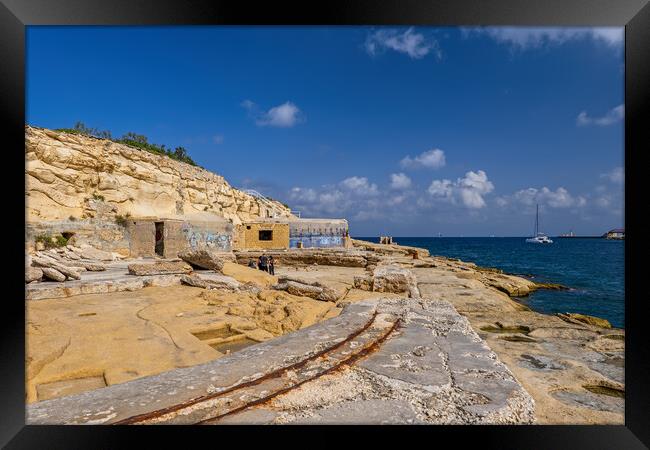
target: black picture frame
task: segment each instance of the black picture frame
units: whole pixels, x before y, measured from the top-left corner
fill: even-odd
[[[650,345],[645,328],[648,316],[644,312],[648,294],[641,289],[642,264],[634,264],[632,258],[641,255],[635,245],[646,221],[642,219],[645,211],[633,200],[644,195],[636,189],[641,185],[641,159],[647,151],[650,129],[646,121],[650,99],[650,6],[646,0],[458,0],[454,1],[374,0],[307,2],[297,3],[190,0],[125,0],[113,1],[89,0],[0,0],[0,109],[6,130],[2,135],[4,168],[2,173],[4,181],[5,249],[11,257],[4,278],[11,289],[4,296],[2,308],[5,317],[0,344],[2,382],[0,386],[0,444],[9,448],[120,448],[135,443],[135,438],[153,439],[162,436],[169,444],[169,430],[180,431],[182,442],[188,446],[187,432],[174,427],[117,427],[25,426],[24,382],[25,314],[19,261],[25,249],[14,234],[24,222],[25,196],[15,191],[26,182],[20,168],[24,167],[25,83],[25,27],[31,25],[176,25],[267,24],[290,25],[516,25],[539,26],[625,26],[625,142],[626,202],[625,281],[626,377],[625,426],[551,426],[413,427],[406,429],[391,427],[374,428],[369,434],[381,440],[387,432],[406,431],[409,437],[407,442],[436,444],[429,433],[449,435],[455,446],[474,439],[483,447],[516,448],[645,448],[650,445],[649,407]],[[320,436],[337,445],[342,441],[339,431],[308,428],[307,444]],[[228,428],[228,434],[241,433],[239,439],[265,438],[268,428],[252,433],[244,428]],[[306,432],[304,427],[290,427],[289,431]],[[213,427],[203,427],[199,433],[209,433]],[[191,442],[200,438],[193,428]],[[365,434],[365,427],[353,433]]]

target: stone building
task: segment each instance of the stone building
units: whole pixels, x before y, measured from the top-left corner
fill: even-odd
[[[118,224],[115,220],[68,220],[27,223],[25,239],[27,249],[35,247],[38,236],[55,236],[60,235],[67,239],[69,244],[80,246],[88,245],[106,251],[114,252],[126,257],[154,257],[175,258],[181,252],[187,249],[207,248],[219,251],[230,251],[232,247],[233,223],[223,218],[214,217],[209,220],[204,220],[193,218],[128,217],[121,219]]]
[[[234,249],[284,249],[289,248],[289,225],[287,221],[276,220],[272,219],[259,219],[255,221],[248,221],[236,227],[234,238]]]
[[[174,258],[181,252],[189,248],[194,249],[206,248],[219,251],[230,251],[232,247],[232,241],[233,227],[230,221],[220,218],[215,218],[209,221],[155,218],[130,218],[126,225],[130,236],[130,257],[151,257],[158,256],[168,258]]]

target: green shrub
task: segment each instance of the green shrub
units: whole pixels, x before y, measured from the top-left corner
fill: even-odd
[[[105,201],[105,197],[102,195],[95,193],[93,195],[93,199],[98,200]]]
[[[76,221],[77,219],[77,218],[71,215],[70,217],[69,215],[69,220],[72,221]]]
[[[86,127],[83,122],[77,122],[74,128],[63,128],[55,129],[55,131],[106,139],[152,153],[169,157],[169,158],[195,166],[198,166],[189,155],[187,151],[184,147],[177,147],[173,150],[167,149],[165,145],[160,145],[149,143],[146,136],[137,134],[133,132],[127,132],[120,139],[113,138],[110,131],[104,131],[93,128]]]
[[[131,213],[126,213],[126,215],[124,216],[120,215],[116,215],[115,218],[115,223],[121,226],[126,227],[128,223],[128,221],[131,215],[129,214]]]
[[[47,249],[63,247],[67,245],[68,239],[61,235],[60,234],[53,236],[45,234],[35,236],[35,242],[39,242],[43,243],[44,247]]]

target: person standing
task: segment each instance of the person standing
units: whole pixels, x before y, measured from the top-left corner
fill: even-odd
[[[269,274],[274,275],[274,259],[272,255],[270,256],[269,257],[269,265],[268,263]]]
[[[258,269],[263,271],[267,271],[268,273],[268,266],[267,268],[268,263],[268,259],[266,255],[262,254],[259,258],[258,263]]]

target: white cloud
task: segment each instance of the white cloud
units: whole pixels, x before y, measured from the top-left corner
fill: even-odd
[[[454,182],[448,179],[438,180],[433,180],[427,191],[431,197],[448,201],[455,203],[461,203],[466,207],[472,209],[478,209],[483,208],[486,204],[483,196],[493,191],[494,187],[493,183],[489,180],[486,173],[481,170],[476,171],[478,172],[468,171],[463,178],[459,178]]]
[[[340,184],[343,188],[351,191],[358,195],[365,196],[372,196],[378,194],[378,189],[377,185],[373,183],[371,184],[366,177],[360,177],[354,176],[343,180]]]
[[[511,205],[517,205],[532,206],[538,203],[547,205],[552,208],[584,207],[587,202],[585,197],[572,195],[563,187],[559,187],[554,191],[545,186],[540,189],[531,187],[516,192],[510,196],[501,197],[497,199],[497,205],[503,207]]]
[[[406,174],[402,173],[394,173],[390,175],[391,182],[390,185],[392,189],[400,190],[404,189],[408,189],[412,183],[410,178]]]
[[[409,154],[399,162],[402,168],[426,168],[435,169],[443,167],[446,164],[445,155],[443,151],[439,149],[432,149],[422,153],[414,158],[411,158]]]
[[[453,190],[453,183],[447,179],[442,180],[433,180],[429,187],[427,191],[430,195],[434,197],[445,198],[451,198]]]
[[[600,117],[591,117],[584,111],[580,112],[577,117],[576,122],[578,126],[586,126],[590,125],[607,126],[618,122],[624,119],[624,105],[622,104],[613,108],[607,112],[604,116]]]
[[[391,205],[400,204],[404,200],[397,197],[384,196],[380,197],[380,191],[377,184],[370,182],[367,177],[351,176],[337,183],[324,185],[316,189],[299,187],[295,187],[289,190],[289,199],[294,210],[301,211],[304,217],[347,217],[359,220],[368,220],[388,214],[383,206],[387,203]]]
[[[289,197],[293,200],[301,202],[315,202],[317,199],[317,194],[315,190],[310,188],[306,188],[294,187],[289,191]]]
[[[599,197],[596,199],[596,203],[599,207],[604,208],[606,208],[610,206],[612,200],[610,195],[606,195]]]
[[[554,45],[561,45],[569,41],[588,39],[604,44],[612,48],[621,48],[624,40],[624,29],[620,27],[611,27],[593,28],[583,27],[577,28],[537,27],[479,27],[475,28],[463,28],[462,33],[466,37],[485,35],[502,44],[508,45],[514,50],[524,50]]]
[[[485,206],[484,195],[494,190],[494,185],[489,181],[485,172],[480,169],[477,173],[470,171],[466,173],[465,177],[457,181],[459,191],[464,204],[470,208],[481,208]]]
[[[300,109],[293,103],[289,101],[277,106],[271,108],[267,111],[262,111],[253,101],[246,100],[241,103],[241,106],[248,110],[249,114],[255,121],[258,126],[264,126],[281,127],[285,128],[292,127],[298,123],[304,121],[303,115]]]
[[[437,57],[441,57],[437,41],[431,38],[427,38],[421,33],[416,33],[412,27],[403,32],[396,29],[380,29],[368,35],[364,45],[368,54],[374,56],[388,49],[401,53],[406,54],[413,59],[420,59],[434,51]]]
[[[601,178],[605,178],[613,183],[619,184],[623,184],[625,180],[625,175],[623,167],[616,167],[609,172],[600,175]]]

